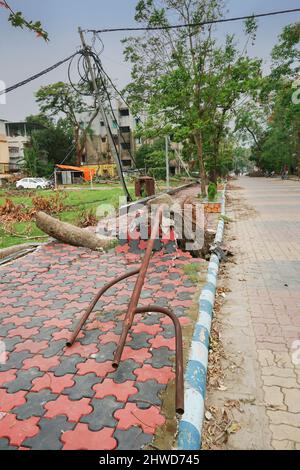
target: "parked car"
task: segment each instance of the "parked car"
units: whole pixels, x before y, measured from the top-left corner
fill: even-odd
[[[16,182],[16,188],[19,189],[46,189],[51,187],[51,182],[43,178],[24,178]]]

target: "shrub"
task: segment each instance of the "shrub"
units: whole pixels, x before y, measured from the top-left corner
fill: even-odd
[[[208,187],[208,200],[210,201],[214,201],[217,195],[217,185],[214,183],[210,183]]]

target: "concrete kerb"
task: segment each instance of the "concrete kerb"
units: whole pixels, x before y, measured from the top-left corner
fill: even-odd
[[[202,431],[205,409],[204,405],[205,401],[209,346],[212,320],[218,275],[220,260],[216,254],[212,254],[208,268],[207,281],[201,293],[199,300],[199,314],[197,322],[195,326],[185,377],[185,412],[179,424],[178,449],[183,450],[199,450],[201,446]],[[215,239],[215,244],[222,243],[225,223],[222,218],[219,222]],[[222,196],[222,208],[221,215],[225,215],[225,189]]]

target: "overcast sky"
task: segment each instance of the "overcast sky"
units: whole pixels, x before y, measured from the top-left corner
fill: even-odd
[[[22,10],[26,18],[33,20],[41,20],[44,28],[49,34],[50,42],[46,43],[41,39],[36,38],[34,33],[14,28],[7,22],[7,13],[5,9],[0,8],[0,79],[10,86],[34,74],[66,57],[74,52],[79,45],[78,27],[97,29],[109,27],[134,26],[134,8],[138,0],[8,0],[14,10]],[[7,104],[0,104],[0,119],[17,120],[23,120],[27,115],[37,113],[38,109],[35,103],[34,94],[40,86],[58,81],[67,81],[67,66],[63,65],[58,69],[39,79],[7,95]],[[250,53],[264,59],[266,69],[270,52],[284,26],[300,19],[300,14],[294,13],[259,20],[259,30],[256,44]],[[130,68],[128,64],[124,63],[120,41],[124,33],[108,33],[102,36],[105,47],[102,57],[103,64],[109,74],[121,89],[130,79]],[[300,6],[300,0],[243,0],[227,0],[228,16],[240,16],[271,11],[295,8]],[[220,39],[225,36],[226,32],[235,33],[242,43],[242,23],[229,23],[218,28],[218,34]]]

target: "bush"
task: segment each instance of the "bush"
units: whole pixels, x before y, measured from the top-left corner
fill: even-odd
[[[214,201],[217,195],[217,185],[214,183],[210,183],[208,187],[208,200],[210,201]]]

